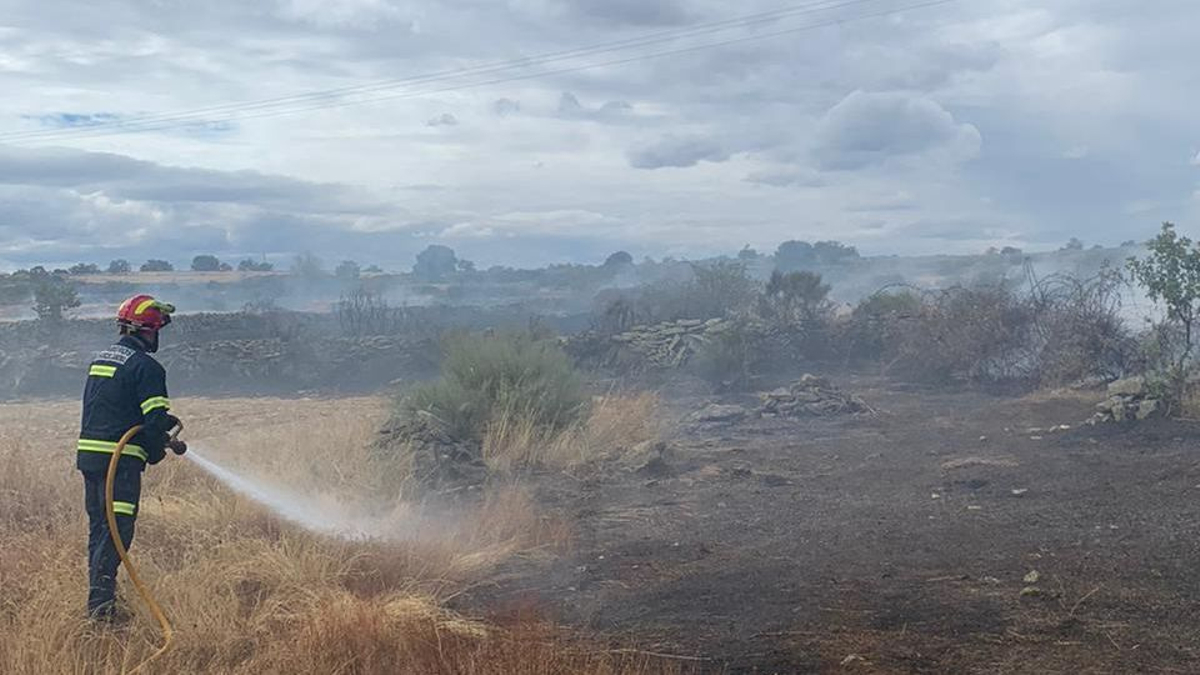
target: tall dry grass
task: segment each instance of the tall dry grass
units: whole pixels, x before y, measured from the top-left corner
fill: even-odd
[[[513,490],[493,494],[437,536],[412,536],[394,541],[344,541],[307,532],[233,493],[188,462],[172,457],[147,472],[133,556],[178,629],[174,648],[146,671],[153,673],[645,673],[670,671],[672,667],[642,656],[593,649],[540,622],[500,626],[446,609],[446,601],[489,578],[510,555],[533,553],[552,555],[565,540],[563,525],[542,519],[528,498]],[[122,633],[96,630],[82,619],[86,590],[86,519],[82,507],[82,483],[73,467],[71,443],[78,406],[73,402],[4,405],[0,414],[0,626],[0,672],[13,675],[120,673],[143,661],[158,646],[158,631],[122,575],[123,595],[138,612],[134,623]],[[364,447],[386,411],[386,404],[373,400],[297,401],[232,399],[217,401],[180,401],[178,411],[188,422],[188,439],[238,470],[332,502],[388,499],[384,475]],[[621,435],[615,419],[592,428],[593,440]]]
[[[655,393],[641,392],[633,395],[614,394],[597,397],[593,400],[586,418],[564,429],[554,429],[539,425],[529,418],[506,408],[487,425],[482,447],[484,460],[493,469],[505,472],[524,465],[567,469],[591,462],[619,459],[621,455],[632,451],[640,444],[658,439],[665,432],[661,400]]]

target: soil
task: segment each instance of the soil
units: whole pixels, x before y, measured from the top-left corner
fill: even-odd
[[[680,655],[702,672],[757,673],[1200,673],[1200,523],[1194,514],[1200,493],[1200,424],[1160,420],[1127,425],[1083,426],[1101,392],[1004,398],[974,391],[920,389],[863,376],[843,376],[833,383],[862,397],[878,414],[827,418],[749,419],[730,425],[680,424],[668,461],[636,471],[605,471],[572,479],[540,477],[539,500],[576,523],[573,553],[561,560],[515,562],[504,581],[462,597],[462,606],[501,612],[535,607],[548,618],[654,652]],[[746,403],[744,398],[685,395],[671,401],[680,419],[710,403]]]

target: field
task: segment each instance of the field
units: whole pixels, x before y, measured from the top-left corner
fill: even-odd
[[[388,483],[367,449],[387,407],[383,398],[327,400],[233,399],[180,401],[177,412],[188,421],[188,437],[246,476],[255,476],[310,500],[322,513],[342,509],[342,517],[388,508],[384,519],[401,538],[353,543],[303,531],[221,486],[190,463],[174,457],[148,471],[133,556],[179,630],[173,650],[147,671],[162,673],[623,673],[670,672],[673,668],[650,657],[583,641],[532,616],[483,617],[483,612],[458,613],[446,608],[451,599],[492,578],[501,560],[546,560],[569,550],[569,533],[565,525],[540,514],[520,488],[501,486],[458,510],[442,509],[414,526],[414,507]],[[40,401],[2,406],[0,458],[6,463],[0,485],[5,510],[0,522],[0,628],[0,673],[118,673],[139,663],[157,647],[157,628],[144,610],[129,631],[109,634],[92,629],[82,619],[86,577],[82,484],[73,466],[71,440],[77,433],[78,402]],[[125,584],[126,601],[135,609],[141,603]]]
[[[490,484],[477,499],[421,512],[367,449],[388,408],[384,399],[180,399],[178,406],[194,446],[243,473],[308,496],[334,519],[371,515],[400,536],[391,541],[349,542],[301,530],[226,488],[174,456],[148,472],[134,555],[178,626],[177,646],[151,672],[491,673],[830,672],[879,673],[1194,673],[1200,655],[1194,571],[1200,559],[1194,501],[1200,485],[1196,422],[1157,420],[1134,425],[1079,426],[1101,394],[1068,392],[1015,397],[919,388],[849,373],[838,380],[874,408],[875,415],[690,423],[686,415],[712,402],[750,404],[748,398],[706,396],[678,387],[665,392],[669,450],[656,461],[577,465]],[[6,404],[0,409],[3,515],[0,519],[0,673],[117,673],[152,653],[158,636],[144,611],[128,633],[94,633],[80,620],[85,577],[81,486],[69,451],[79,404],[69,400]]]

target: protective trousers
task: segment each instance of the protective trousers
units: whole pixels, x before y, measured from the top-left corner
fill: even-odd
[[[87,604],[88,615],[92,618],[107,618],[115,612],[116,575],[121,560],[109,534],[105,503],[105,472],[83,472],[85,484],[85,505],[89,520],[88,554],[89,572],[89,592]],[[141,468],[122,465],[117,470],[114,482],[114,509],[119,535],[127,551],[133,539],[141,488]]]

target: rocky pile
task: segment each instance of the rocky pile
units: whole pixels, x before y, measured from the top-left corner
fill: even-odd
[[[764,417],[790,417],[843,415],[874,412],[861,398],[835,388],[826,378],[806,374],[798,381],[787,387],[778,389],[761,395],[762,403],[760,415]]]
[[[1148,390],[1145,377],[1132,377],[1109,383],[1107,390],[1108,398],[1097,405],[1097,412],[1089,422],[1093,424],[1109,422],[1121,422],[1131,420],[1144,420],[1162,414],[1165,407],[1160,399],[1154,398]]]
[[[482,459],[482,451],[478,444],[459,441],[450,434],[444,421],[426,410],[396,416],[380,430],[375,446],[380,453],[411,457],[412,473],[418,483],[426,488],[444,492],[452,492],[482,484],[487,478],[487,469]]]

